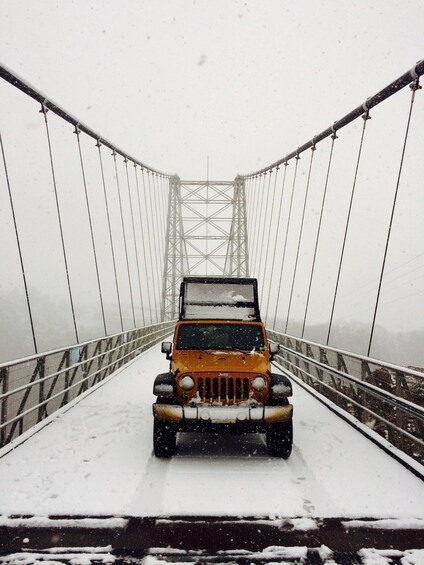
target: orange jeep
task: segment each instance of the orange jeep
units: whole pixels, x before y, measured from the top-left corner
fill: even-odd
[[[162,342],[162,350],[170,361],[170,372],[156,376],[153,393],[158,397],[153,407],[154,421],[154,452],[157,457],[170,457],[175,453],[177,432],[205,432],[226,433],[265,432],[268,450],[273,457],[289,458],[292,447],[292,407],[287,398],[293,394],[291,384],[287,376],[271,373],[270,362],[278,351],[278,344],[267,342],[264,325],[260,320],[256,279],[204,277],[186,277],[181,284],[180,301],[180,318],[176,326],[173,342]]]

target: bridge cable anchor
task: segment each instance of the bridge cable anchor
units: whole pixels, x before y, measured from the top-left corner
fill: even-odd
[[[45,98],[42,103],[41,101],[41,110],[40,108],[39,112],[44,114],[46,116],[49,109],[47,106],[47,101]]]
[[[410,88],[412,92],[412,96],[411,103],[413,103],[415,99],[415,95],[418,90],[421,89],[422,89],[422,87],[419,83],[419,77],[417,77],[415,81],[409,85],[409,89]]]
[[[422,89],[422,87],[419,83],[419,77],[417,77],[409,86],[410,89],[415,92],[416,91],[420,89]]]
[[[369,99],[367,99],[362,105],[363,111],[364,109],[364,114],[362,115],[362,119],[366,120],[371,119],[371,115],[370,117],[369,114],[370,109],[367,104],[367,103]]]
[[[330,138],[334,140],[338,138],[337,134],[337,130],[335,129],[335,125],[336,121],[331,127],[332,134]]]

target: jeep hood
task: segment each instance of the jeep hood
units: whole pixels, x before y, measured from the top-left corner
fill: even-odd
[[[189,372],[195,373],[202,372],[240,372],[253,373],[251,372],[265,373],[269,367],[268,354],[264,352],[244,353],[232,350],[228,351],[211,350],[207,352],[189,350],[191,351],[180,351],[174,355],[172,366],[174,372],[178,371],[182,373]]]

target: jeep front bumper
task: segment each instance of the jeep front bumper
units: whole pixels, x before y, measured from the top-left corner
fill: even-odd
[[[235,425],[243,428],[255,430],[273,424],[292,420],[293,406],[289,404],[281,406],[258,406],[254,407],[224,406],[203,405],[195,406],[187,406],[160,404],[153,404],[153,412],[155,419],[170,422],[176,424],[181,430],[186,429],[188,430],[193,429],[204,428],[222,425]]]

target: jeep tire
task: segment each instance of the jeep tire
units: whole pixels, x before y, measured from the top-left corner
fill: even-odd
[[[272,457],[279,457],[284,459],[288,459],[292,450],[293,432],[292,419],[291,421],[269,425],[266,434],[267,449]]]
[[[154,424],[153,437],[154,453],[156,457],[164,458],[173,456],[176,450],[176,439],[177,433],[175,427],[171,423],[160,421],[155,419]]]

